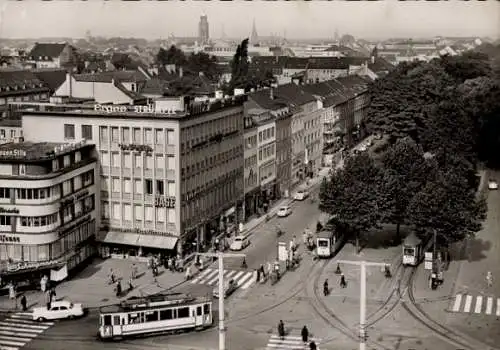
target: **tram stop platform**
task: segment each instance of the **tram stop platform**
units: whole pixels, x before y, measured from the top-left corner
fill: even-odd
[[[185,272],[172,272],[161,267],[155,281],[151,270],[147,268],[147,264],[142,262],[119,259],[100,259],[96,258],[84,269],[72,278],[57,285],[55,289],[57,299],[63,298],[84,304],[84,306],[91,309],[115,303],[122,299],[134,296],[148,295],[158,293],[182,284],[185,280]],[[23,294],[27,297],[28,308],[38,307],[45,304],[45,295],[39,290],[18,293],[18,299]],[[15,301],[9,299],[8,295],[2,295],[0,299],[0,312],[17,312]],[[109,283],[109,276],[112,269],[117,279],[120,280],[123,292],[119,299],[115,294],[114,286]],[[134,262],[138,269],[138,276],[133,282],[134,289],[127,293],[128,281],[131,275],[131,267]],[[17,307],[19,308],[19,301]]]

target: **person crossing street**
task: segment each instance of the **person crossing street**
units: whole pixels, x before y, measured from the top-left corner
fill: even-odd
[[[306,343],[308,342],[309,335],[309,332],[306,326],[304,324],[304,327],[303,327],[301,332],[302,340],[305,344]]]

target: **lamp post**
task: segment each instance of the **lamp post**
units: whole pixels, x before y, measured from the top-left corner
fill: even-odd
[[[379,266],[387,266],[387,264],[383,263],[360,261],[337,260],[337,263],[360,266],[361,270],[360,283],[360,316],[359,339],[359,350],[366,350],[366,341],[367,337],[366,330],[366,267]]]
[[[224,288],[224,274],[223,257],[241,257],[245,258],[247,256],[244,254],[230,253],[224,253],[221,252],[217,253],[196,253],[200,256],[212,257],[210,258],[217,257],[218,259],[218,284],[219,314],[219,350],[226,350],[225,343],[225,318],[224,301],[225,297]]]

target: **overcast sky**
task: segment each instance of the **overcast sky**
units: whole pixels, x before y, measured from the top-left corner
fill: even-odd
[[[253,19],[255,19],[259,36],[273,33],[293,38],[331,37],[337,28],[340,34],[350,33],[356,37],[367,38],[442,36],[481,36],[500,37],[500,1],[477,2],[473,1],[400,2],[392,0],[377,2],[304,1],[290,2],[277,1],[273,2],[235,0],[231,2],[211,1],[160,2],[154,1],[129,2],[93,0],[88,2],[76,1],[2,1],[0,16],[0,36],[10,38],[67,37],[82,38],[88,29],[94,36],[105,36],[142,37],[147,39],[166,38],[170,33],[179,36],[196,36],[199,17],[203,12],[208,15],[211,37],[221,37],[222,27],[228,37],[242,37],[250,34]]]

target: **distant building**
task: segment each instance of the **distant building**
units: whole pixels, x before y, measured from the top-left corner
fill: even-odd
[[[205,45],[209,43],[209,38],[210,40],[209,33],[209,24],[207,15],[203,14],[200,18],[199,24],[198,27],[198,32],[199,44],[201,45]]]
[[[36,271],[38,279],[41,273],[51,277],[51,270],[63,270],[63,275],[54,280],[59,280],[66,277],[68,271],[78,266],[94,254],[94,241],[96,230],[95,203],[96,199],[95,178],[97,161],[92,154],[94,146],[83,142],[75,144],[39,142],[22,142],[6,144],[0,146],[0,233],[0,261],[7,265],[7,269],[2,272],[2,279],[15,281]]]
[[[76,68],[76,49],[67,43],[35,43],[35,45],[30,52],[27,57],[26,63],[30,64],[35,68],[67,68],[71,69]]]
[[[0,144],[2,144],[22,141],[22,135],[23,137],[22,128],[22,123],[20,119],[2,118],[4,119],[0,119]]]

